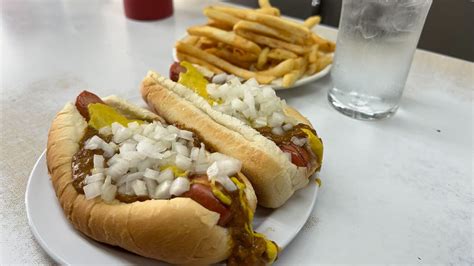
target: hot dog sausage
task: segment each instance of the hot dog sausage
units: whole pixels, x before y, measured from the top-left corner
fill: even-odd
[[[176,83],[179,79],[179,74],[188,71],[182,66],[181,66],[179,62],[174,62],[170,67],[169,75],[171,80],[175,81]]]
[[[307,150],[303,147],[298,146],[292,143],[290,144],[284,144],[280,145],[280,149],[284,152],[290,153],[291,155],[291,159],[292,163],[300,167],[308,167],[310,160],[310,156]]]
[[[90,92],[84,90],[84,91],[79,94],[76,99],[76,104],[75,102],[76,107],[82,116],[88,121],[89,119],[88,105],[92,103],[100,103],[104,104],[104,102],[96,95]]]
[[[200,183],[194,183],[190,188],[190,190],[184,193],[182,196],[191,198],[192,199],[200,204],[204,207],[212,211],[216,212],[220,214],[220,218],[218,223],[220,226],[224,226],[230,221],[231,217],[231,211],[215,197],[211,190],[211,187]]]

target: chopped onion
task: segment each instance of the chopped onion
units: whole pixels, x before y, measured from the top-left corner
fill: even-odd
[[[266,117],[259,117],[254,121],[253,125],[255,128],[259,128],[267,126],[267,121]]]
[[[83,187],[85,198],[89,200],[101,195],[101,191],[102,183],[98,182],[93,182],[95,183],[88,184],[84,186]]]
[[[161,171],[159,175],[155,180],[160,184],[164,182],[173,180],[174,179],[174,175],[172,170],[170,169],[166,169],[162,171]]]
[[[140,124],[136,121],[134,121],[129,123],[128,123],[127,127],[135,133],[133,134],[137,134],[140,128]]]
[[[156,187],[156,192],[155,190],[154,198],[159,199],[167,199],[171,197],[170,190],[170,189],[172,182],[171,180],[168,180],[160,184]]]
[[[111,177],[109,176],[107,176],[103,185],[102,186],[102,191],[101,198],[106,202],[110,202],[114,200],[116,195],[117,190],[117,186],[111,184]]]
[[[298,146],[300,146],[300,147],[306,144],[307,140],[307,138],[298,138],[294,136],[291,138],[291,142]]]
[[[124,183],[126,183],[134,181],[143,177],[143,172],[136,172],[134,173],[130,173],[122,176],[116,183],[119,186],[123,184]]]
[[[116,143],[121,143],[133,136],[133,131],[128,128],[125,127],[121,127],[117,129],[113,136],[113,141]]]
[[[142,134],[149,137],[152,137],[152,133],[154,133],[156,125],[153,123],[149,123],[151,124],[147,124],[143,129],[143,130]]]
[[[148,193],[146,185],[144,181],[140,180],[135,180],[131,182],[131,184],[132,188],[135,194],[135,195],[139,196],[143,196],[148,195]]]
[[[138,142],[137,147],[137,151],[147,156],[152,158],[159,159],[163,158],[163,157],[160,153],[165,150],[163,147],[159,147],[155,145],[155,142],[150,139],[145,139],[143,140]]]
[[[190,183],[188,179],[184,177],[177,177],[172,183],[170,189],[170,194],[172,195],[179,196],[190,189]]]
[[[276,128],[272,128],[272,133],[276,135],[283,135],[284,133],[283,129],[280,127],[274,127]]]
[[[244,102],[237,98],[235,98],[231,100],[231,103],[232,109],[239,111],[242,111],[248,108],[248,107]]]
[[[111,125],[111,129],[113,134],[117,134],[116,133],[120,128],[124,128],[123,127],[120,123],[116,122],[113,122]]]
[[[231,192],[237,190],[237,187],[228,176],[220,176],[216,178],[215,177],[215,181],[221,184],[226,190]]]
[[[289,123],[287,123],[282,126],[283,130],[287,131],[292,129],[293,127],[293,125]]]
[[[249,79],[243,84],[254,87],[260,86],[259,85],[255,78],[250,78],[252,79]]]
[[[86,184],[89,184],[97,182],[103,183],[104,179],[105,178],[103,173],[97,173],[95,174],[86,176],[85,180],[84,180]]]
[[[219,73],[221,74],[214,75],[212,79],[212,83],[217,84],[222,84],[226,82],[227,78],[227,74],[223,73]]]
[[[209,165],[208,163],[199,163],[201,164],[196,164],[194,167],[194,172],[198,174],[202,174],[206,173],[207,169],[208,169]]]
[[[123,159],[118,159],[117,162],[110,166],[106,171],[107,175],[109,175],[115,180],[120,177],[127,173],[129,166],[129,162]]]
[[[200,149],[196,147],[192,147],[191,149],[190,156],[191,160],[195,161],[197,160],[199,155],[199,151]]]
[[[90,138],[90,139],[86,141],[84,148],[87,149],[92,150],[101,149],[104,144],[108,144],[105,141],[98,136],[96,135]]]
[[[188,148],[184,145],[178,142],[174,143],[173,144],[173,150],[177,152],[177,153],[187,157],[189,157],[189,152]]]
[[[191,168],[192,162],[189,158],[181,154],[177,154],[176,156],[175,163],[177,167],[183,170],[188,170]]]
[[[147,167],[148,168],[152,168],[152,166],[156,164],[157,160],[152,158],[147,158],[147,159],[140,161],[137,166],[138,171],[145,171]]]
[[[148,168],[146,168],[144,172],[143,176],[150,179],[155,179],[156,181],[158,177],[160,173],[161,172]]]
[[[193,132],[185,130],[180,130],[178,136],[183,139],[191,141],[195,140],[193,138]]]
[[[105,136],[113,135],[112,134],[112,130],[110,126],[106,126],[99,129],[99,134]]]
[[[273,128],[278,127],[280,127],[283,123],[285,119],[285,116],[282,114],[278,112],[274,112],[270,117],[268,120],[268,125]]]
[[[104,168],[104,157],[102,155],[94,154],[93,159],[93,164],[94,168]]]
[[[157,185],[158,185],[156,181],[148,178],[145,178],[144,181],[146,185],[149,197],[152,198],[155,192]]]

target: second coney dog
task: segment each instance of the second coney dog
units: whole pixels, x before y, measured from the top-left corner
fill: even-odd
[[[171,122],[183,124],[205,138],[209,147],[216,147],[217,151],[234,157],[242,161],[242,171],[248,176],[254,187],[260,204],[265,207],[276,208],[284,204],[294,192],[307,184],[310,176],[320,168],[322,160],[322,143],[308,120],[277,97],[270,87],[259,87],[254,80],[241,84],[237,79],[233,79],[222,85],[209,84],[192,65],[186,62],[181,62],[187,72],[179,74],[179,83],[150,71],[143,81],[141,87],[142,97],[155,112]]]

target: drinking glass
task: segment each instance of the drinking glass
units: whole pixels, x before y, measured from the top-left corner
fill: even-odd
[[[328,101],[339,111],[356,119],[371,120],[385,118],[394,114],[398,108],[414,54],[425,20],[433,0],[343,0],[335,57],[331,73],[333,85],[328,94]]]

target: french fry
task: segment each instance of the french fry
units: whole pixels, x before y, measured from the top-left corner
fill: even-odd
[[[276,60],[284,60],[292,58],[297,58],[298,56],[298,55],[290,51],[280,48],[275,48],[271,50],[270,50],[267,57]]]
[[[310,63],[308,66],[307,70],[306,71],[306,75],[310,76],[314,74],[318,69],[318,64],[319,66],[318,62],[313,62],[315,63]]]
[[[269,27],[259,23],[247,21],[242,20],[236,24],[235,24],[233,28],[235,32],[244,31],[248,31],[280,39],[287,42],[294,43],[302,43],[302,40],[288,33],[280,31],[274,28]]]
[[[194,45],[198,42],[199,38],[200,37],[195,36],[192,36],[188,35],[189,36],[184,37],[181,41],[185,43],[192,44],[190,45]]]
[[[182,53],[191,54],[195,57],[199,59],[215,66],[227,72],[246,79],[254,78],[260,83],[265,84],[269,83],[277,77],[262,73],[258,73],[243,69],[232,64],[216,56],[206,52],[186,43],[178,42],[176,46],[177,51]]]
[[[210,48],[205,50],[207,52],[215,55],[231,63],[240,67],[248,69],[253,62],[255,61],[256,55],[250,54],[246,54],[242,56],[241,56],[237,53],[230,51],[227,49]]]
[[[318,56],[319,58],[316,72],[318,72],[322,70],[327,66],[332,63],[333,58],[332,57],[331,55],[323,54],[321,52]]]
[[[269,0],[260,0],[258,1],[260,8],[258,9],[256,9],[256,11],[262,13],[276,16],[280,16],[280,11],[279,9],[274,7],[271,5]]]
[[[310,51],[310,47],[308,46],[304,46],[281,41],[280,40],[265,36],[256,34],[251,32],[240,30],[239,30],[235,32],[241,36],[247,39],[259,44],[268,46],[272,48],[280,48],[288,50],[293,52],[297,54],[304,54]]]
[[[285,88],[287,88],[293,85],[301,75],[300,74],[301,71],[299,70],[293,70],[287,74],[284,75],[282,81],[282,86]]]
[[[258,0],[259,7],[262,8],[272,8],[272,5],[271,5],[269,0]]]
[[[227,44],[233,46],[237,47],[245,51],[257,54],[261,51],[260,47],[255,43],[242,37],[237,35],[233,32],[229,32],[216,28],[208,26],[194,26],[196,27],[191,27],[187,29],[187,30],[190,35],[207,37]]]
[[[336,46],[334,42],[327,40],[323,38],[318,35],[313,33],[312,36],[313,41],[317,44],[319,45],[319,50],[327,53],[334,52],[335,50],[335,46]]]
[[[290,32],[295,35],[305,39],[310,37],[311,33],[308,28],[303,25],[297,23],[289,20],[283,19],[280,17],[264,14],[251,10],[247,9],[243,9],[223,6],[211,6],[210,8],[218,10],[232,15],[239,18],[251,21],[258,22],[265,25],[279,29],[283,31]]]
[[[304,25],[308,28],[311,29],[315,26],[320,23],[321,19],[321,17],[319,16],[312,16],[308,18],[304,21]]]
[[[264,75],[279,77],[280,77],[286,74],[292,70],[293,70],[296,62],[295,61],[297,60],[293,59],[288,59],[284,61],[283,61],[274,67],[271,68],[267,70],[258,72],[259,74]]]
[[[282,86],[285,88],[291,87],[297,80],[303,76],[306,70],[308,62],[305,58],[301,57],[296,60],[295,61],[295,69],[288,73],[283,76],[282,82]]]
[[[198,47],[202,49],[207,49],[215,47],[217,47],[218,43],[210,38],[204,37],[192,36],[194,37],[198,37],[198,39],[194,46]]]
[[[227,31],[231,31],[233,28],[233,26],[225,23],[225,22],[220,21],[212,19],[209,19],[207,25],[213,27],[221,29]]]
[[[267,62],[268,58],[267,56],[269,51],[269,48],[267,47],[262,50],[262,51],[259,55],[256,66],[257,69],[263,69],[263,68]]]
[[[232,27],[237,23],[241,20],[240,19],[227,13],[210,8],[205,8],[203,12],[207,17],[214,20],[214,21],[229,25],[231,27]]]
[[[215,66],[210,64],[191,55],[179,52],[178,51],[177,56],[180,62],[183,61],[188,61],[188,62],[202,66],[213,72],[217,74],[221,73],[225,72],[224,71]]]
[[[311,47],[311,51],[308,54],[308,61],[311,63],[313,63],[317,61],[318,55],[318,50],[319,46],[320,45],[316,44]]]
[[[308,62],[306,58],[304,57],[299,57],[294,60],[294,65],[293,69],[306,69],[307,63]]]
[[[269,7],[271,8],[264,8],[256,9],[255,11],[260,13],[274,16],[280,16],[280,10],[274,7]]]

